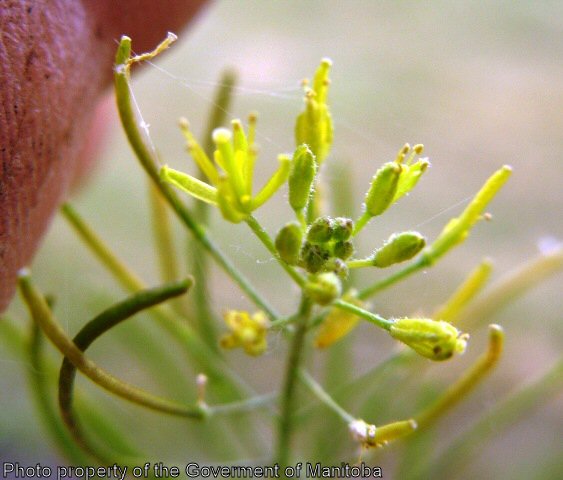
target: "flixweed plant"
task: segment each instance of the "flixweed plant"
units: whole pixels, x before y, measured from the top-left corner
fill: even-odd
[[[416,188],[430,165],[421,144],[401,146],[395,158],[375,168],[366,184],[361,213],[356,219],[327,211],[322,199],[336,194],[322,180],[323,167],[330,159],[333,131],[329,99],[331,60],[323,59],[310,82],[304,82],[304,106],[295,123],[295,151],[279,155],[277,169],[264,184],[256,188],[255,168],[260,156],[257,145],[257,116],[253,112],[246,121],[232,120],[229,127],[222,126],[232,86],[230,77],[221,83],[207,135],[199,142],[186,119],[180,120],[180,130],[199,173],[193,175],[171,168],[158,157],[134,102],[130,78],[131,66],[153,58],[176,39],[172,34],[152,52],[132,57],[130,38],[123,37],[118,47],[115,69],[115,90],[120,117],[131,146],[150,181],[157,249],[164,285],[149,289],[115,254],[69,204],[62,206],[62,214],[101,263],[131,295],[100,313],[71,338],[55,317],[50,299],[37,289],[28,270],[20,272],[20,291],[34,321],[29,337],[6,319],[0,323],[2,338],[29,358],[32,391],[47,428],[60,451],[74,466],[67,472],[76,476],[193,477],[254,477],[281,478],[384,477],[379,461],[388,450],[394,450],[400,478],[449,478],[491,434],[486,422],[495,416],[497,433],[536,400],[548,398],[561,387],[562,361],[536,383],[499,404],[437,454],[433,453],[433,426],[487,378],[503,354],[504,328],[490,323],[486,345],[473,344],[470,335],[489,322],[498,306],[529,287],[525,280],[533,276],[533,284],[562,266],[561,250],[542,256],[500,283],[485,289],[492,265],[483,260],[444,303],[425,315],[400,311],[385,319],[370,302],[379,293],[413,274],[427,270],[466,239],[476,224],[488,216],[487,207],[511,175],[510,166],[499,166],[460,214],[446,223],[437,238],[428,240],[416,230],[396,232],[366,255],[356,245],[368,222],[376,222]],[[142,355],[157,378],[165,374],[181,391],[182,402],[155,395],[117,378],[93,362],[85,351],[101,336],[110,335],[112,329],[144,309],[187,356],[171,361],[156,340],[137,332],[142,340]],[[77,371],[113,395],[197,428],[197,440],[206,456],[161,459],[142,449],[95,404],[81,397],[74,384]],[[226,223],[246,225],[297,288],[287,291],[287,305],[297,304],[297,310],[279,313],[215,243],[205,221],[215,211]],[[481,352],[473,363],[443,391],[432,390],[413,403],[414,410],[398,418],[388,418],[394,395],[400,395],[401,385],[433,364],[445,369],[468,349]],[[344,359],[351,346],[349,333],[363,321],[398,344],[397,352],[357,377]],[[222,333],[216,333],[215,305],[209,305],[208,260],[214,261],[253,305],[248,311],[218,306],[223,312]],[[247,369],[261,371],[261,355],[279,356],[278,369],[270,374],[275,390],[259,394],[237,374],[233,348],[248,354]],[[193,236],[194,275],[180,280],[178,271],[183,259],[173,257],[173,237],[168,216],[171,211]],[[275,233],[266,232],[255,216],[280,189],[287,189],[287,211],[295,220],[279,225]],[[41,347],[44,336],[64,355],[60,369],[51,364]],[[327,376],[322,382],[312,369],[318,350],[327,350]],[[188,361],[197,373],[187,383],[174,364]],[[379,280],[358,284],[356,270],[363,269]],[[51,394],[51,380],[58,385],[58,413]],[[191,309],[179,297],[189,291],[194,301]],[[4,463],[4,477],[22,467]],[[389,276],[378,272],[402,263]],[[286,342],[288,352],[271,346]],[[193,208],[187,207],[187,197],[196,198]],[[311,422],[321,423],[321,428],[310,429]]]

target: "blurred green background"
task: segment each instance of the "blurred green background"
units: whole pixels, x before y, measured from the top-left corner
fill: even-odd
[[[494,259],[494,279],[537,255],[539,241],[543,246],[563,239],[562,211],[563,159],[563,3],[555,1],[296,1],[270,2],[242,0],[215,2],[206,9],[189,31],[180,33],[180,43],[153,65],[137,72],[134,83],[136,97],[162,160],[179,169],[193,168],[176,125],[178,116],[187,116],[197,134],[202,134],[217,80],[224,67],[238,71],[238,88],[228,117],[243,118],[252,110],[259,111],[259,184],[275,169],[277,153],[292,151],[294,118],[302,107],[301,79],[312,75],[322,56],[333,60],[330,100],[335,126],[335,144],[323,179],[337,182],[344,164],[352,169],[357,213],[372,174],[383,162],[391,160],[404,142],[424,144],[432,165],[415,190],[365,231],[359,248],[366,254],[396,231],[414,228],[433,240],[450,217],[457,215],[492,172],[506,162],[514,167],[513,177],[491,205],[493,222],[478,224],[466,243],[449,254],[433,268],[377,296],[373,308],[386,317],[432,311],[484,256]],[[498,370],[466,404],[443,422],[446,439],[469,424],[477,413],[544,372],[560,356],[563,344],[561,273],[510,305],[492,320],[506,327],[506,354]],[[112,126],[101,164],[73,203],[124,259],[152,285],[158,282],[144,178],[114,117],[108,120]],[[72,335],[100,309],[123,296],[107,273],[95,262],[61,220],[57,218],[32,268],[39,286],[57,296],[57,314]],[[495,439],[461,478],[535,478],[549,478],[562,451],[563,423],[560,399],[528,416]],[[0,457],[30,463],[56,461],[28,399],[21,360],[0,344],[0,402]],[[297,293],[288,279],[243,226],[226,225],[214,211],[212,229],[223,248],[283,313],[290,313]],[[182,445],[171,458],[205,458],[205,451],[172,419],[157,417],[96,392],[84,380],[78,384],[120,413],[120,422],[149,445],[154,438],[168,437],[161,447],[164,457],[169,445]],[[233,362],[260,392],[275,389],[281,377],[284,350],[282,338],[272,338],[269,354],[256,364],[232,352]],[[92,348],[92,356],[115,373],[148,388],[158,389],[119,344],[128,330],[118,340],[104,339]],[[353,334],[356,340],[354,376],[369,370],[394,349],[393,343],[367,324]],[[213,277],[213,306],[218,314],[228,308],[251,308],[245,297],[217,271]],[[485,336],[477,331],[466,356],[449,366],[435,366],[431,373],[451,382],[484,348]],[[271,233],[292,217],[281,193],[257,215]],[[383,277],[383,272],[369,272],[360,278],[367,283]],[[409,383],[396,383],[397,396],[409,395]],[[10,311],[23,321],[25,312],[17,300]]]

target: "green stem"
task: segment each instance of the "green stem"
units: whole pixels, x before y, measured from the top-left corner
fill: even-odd
[[[356,236],[367,224],[373,217],[366,211],[361,215],[355,223],[355,226],[353,231],[352,236]]]
[[[30,368],[27,369],[29,382],[36,407],[50,436],[68,459],[79,465],[88,465],[89,459],[72,440],[57,414],[57,411],[51,400],[52,395],[47,384],[48,375],[44,368],[42,350],[42,339],[40,330],[35,322],[32,322],[31,341],[29,347]]]
[[[107,309],[84,326],[72,340],[75,346],[82,352],[86,351],[89,346],[98,338],[110,329],[139,312],[157,304],[185,293],[192,284],[192,279],[172,283],[152,289],[139,292]],[[60,370],[59,383],[59,402],[62,418],[78,444],[82,446],[85,450],[100,459],[105,459],[105,455],[100,455],[92,445],[87,441],[82,432],[74,413],[72,405],[73,401],[73,391],[77,365],[73,364],[66,354]],[[160,403],[167,408],[164,410],[158,409],[164,413],[195,418],[204,418],[206,414],[205,409],[198,405],[189,408],[166,401]],[[148,406],[145,402],[144,406]]]
[[[527,291],[539,285],[545,280],[563,269],[563,248],[559,247],[553,251],[540,255],[516,270],[508,273],[496,282],[476,300],[459,313],[456,323],[462,325],[465,329],[470,331],[478,327],[487,319],[511,302],[520,297]]]
[[[172,282],[178,280],[179,276],[177,265],[172,231],[167,210],[163,199],[159,190],[151,183],[149,185],[149,195],[152,213],[152,227],[159,264],[160,270],[160,275],[163,282]]]
[[[222,415],[238,415],[255,411],[256,409],[270,408],[272,402],[278,398],[278,394],[272,393],[270,394],[258,395],[241,401],[215,405],[207,405],[207,411],[209,416]]]
[[[409,276],[416,272],[429,266],[427,258],[423,256],[421,256],[414,262],[402,269],[396,272],[387,278],[375,283],[359,292],[358,299],[365,300],[382,290],[387,288]]]
[[[296,386],[297,375],[302,361],[304,341],[307,329],[307,324],[310,318],[312,306],[310,300],[303,295],[298,317],[296,329],[290,347],[289,357],[286,366],[285,378],[280,403],[280,415],[278,427],[278,432],[276,462],[281,466],[287,465],[290,458],[290,449],[291,437],[294,425],[294,414]]]
[[[208,273],[209,269],[207,251],[198,243],[192,243],[190,247],[191,260],[190,265],[195,281],[191,296],[195,307],[195,318],[198,324],[198,328],[203,338],[210,347],[218,352],[217,332],[213,322],[214,316],[210,301],[210,288],[208,288]],[[233,71],[225,71],[222,75],[212,106],[203,138],[205,139],[204,150],[209,158],[213,158],[214,144],[212,140],[212,131],[225,123],[232,98],[232,94],[236,78]],[[208,224],[209,212],[209,206],[204,202],[197,201],[194,206],[194,216],[199,224],[204,226]],[[205,175],[199,168],[198,177],[203,180]]]
[[[369,257],[364,259],[360,259],[350,260],[346,262],[347,267],[351,269],[358,268],[373,267],[373,258]]]
[[[240,389],[243,383],[237,379],[237,375],[203,342],[199,338],[190,326],[185,322],[178,322],[165,307],[158,307],[150,310],[150,312],[173,339],[181,344],[191,359],[195,359],[201,367],[205,369],[213,382],[222,393],[222,397],[233,399],[241,399]],[[123,264],[98,235],[91,229],[71,206],[67,204],[63,208],[64,216],[86,244],[125,289],[131,293],[147,288],[143,282]]]
[[[169,213],[168,213],[165,202],[159,190],[158,190],[151,181],[148,185],[150,202],[152,213],[151,217],[153,234],[160,272],[160,277],[163,282],[172,282],[180,279],[176,258],[173,234],[170,223]],[[187,312],[184,298],[171,300],[170,304],[179,316],[187,317]]]
[[[386,319],[376,314],[370,312],[362,308],[345,301],[341,299],[336,299],[333,303],[334,306],[342,310],[347,311],[354,314],[359,316],[364,319],[388,331],[394,322],[391,320]]]
[[[295,213],[297,219],[301,226],[303,232],[305,232],[307,228],[307,220],[305,214],[305,209],[299,209],[301,210],[296,210]]]
[[[149,147],[139,128],[138,120],[132,105],[132,94],[130,82],[130,66],[135,60],[131,59],[131,39],[123,35],[116,56],[116,66],[114,70],[115,91],[118,109],[123,127],[130,143],[143,168],[166,199],[179,218],[192,233],[197,241],[201,244],[227,274],[269,318],[273,320],[277,317],[277,313],[255,289],[252,285],[207,235],[205,229],[197,223],[190,212],[170,186],[160,181],[158,167],[159,161],[153,149]]]
[[[268,234],[259,223],[256,218],[251,215],[245,220],[250,228],[263,244],[269,252],[273,255],[280,265],[301,288],[305,288],[307,281],[296,269],[289,265],[281,259],[270,236]]]
[[[90,402],[85,398],[79,398],[79,403],[84,406],[84,420],[96,434],[98,438],[103,438],[104,443],[110,449],[123,455],[140,457],[116,427],[114,423],[109,423],[107,419],[107,412],[101,413],[98,405]],[[9,348],[20,354],[27,348],[27,340],[22,332],[5,319],[0,318],[0,338],[4,338]],[[84,455],[72,440],[59,417],[55,405],[49,403],[49,408],[53,411],[53,416],[59,425],[57,429],[49,430],[55,442],[61,442],[67,437],[73,449],[77,451],[81,458],[72,456],[67,452],[68,458],[78,465],[85,464],[80,460]],[[49,357],[41,355],[34,369],[30,374],[37,374],[44,385],[48,378],[56,379],[59,369]],[[45,402],[51,395],[49,391],[36,390],[38,401]]]
[[[99,259],[102,263],[117,279],[128,291],[133,292],[141,290],[145,287],[144,283],[132,272],[127,267],[111,250],[97,234],[93,229],[89,227],[70,204],[63,204],[61,208],[61,212],[65,218],[80,237]]]
[[[139,405],[169,414],[199,418],[205,414],[198,408],[188,408],[153,395],[126,383],[107,373],[86,357],[73,341],[67,336],[54,317],[43,296],[33,285],[29,276],[26,272],[20,272],[19,284],[21,292],[33,318],[38,324],[49,339],[65,357],[83,373],[95,383],[108,391]],[[187,289],[187,283],[183,288]]]
[[[336,402],[309,373],[302,369],[299,369],[298,374],[300,379],[307,388],[322,402],[339,416],[342,420],[348,424],[354,421],[356,418],[349,413],[338,404]]]

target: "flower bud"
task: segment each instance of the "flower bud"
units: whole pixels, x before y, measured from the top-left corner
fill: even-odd
[[[397,234],[393,234],[382,247],[375,252],[373,256],[373,265],[377,267],[382,268],[411,259],[413,257],[425,247],[425,238],[417,232],[410,231]]]
[[[377,171],[372,180],[371,186],[366,195],[365,202],[366,213],[372,217],[380,215],[390,206],[394,198],[396,192],[399,179],[402,169],[401,165],[395,162],[390,162],[385,164]]]
[[[295,211],[299,211],[306,207],[310,197],[317,170],[315,159],[313,154],[307,145],[301,145],[295,151],[293,157],[291,170],[289,176],[288,184],[289,188],[289,201],[290,205]]]
[[[305,242],[301,250],[300,255],[302,265],[309,273],[316,273],[320,272],[326,262],[330,257],[330,253],[324,246]]]
[[[327,96],[330,83],[329,76],[329,72],[332,62],[328,59],[323,59],[314,76],[312,88],[306,88],[305,99],[305,110],[298,116],[295,127],[296,145],[307,144],[314,155],[315,160],[320,166],[329,152],[332,144],[333,136],[333,126],[331,117],[327,103]]]
[[[341,282],[337,275],[331,272],[327,272],[320,274],[313,280],[306,284],[305,289],[306,294],[316,303],[323,305],[327,305],[341,296],[342,290]]]
[[[327,242],[331,240],[333,233],[333,219],[325,216],[317,218],[311,225],[307,233],[307,241],[311,243],[318,244],[322,244]]]
[[[349,269],[345,262],[338,258],[330,258],[323,266],[323,271],[329,271],[333,272],[338,275],[342,279],[346,279],[349,273]]]
[[[419,318],[402,318],[394,321],[389,330],[390,335],[394,338],[404,343],[421,355],[432,360],[439,361],[450,359],[455,353],[464,353],[469,335],[458,330],[452,325],[444,321],[436,321],[431,319]]]
[[[353,255],[354,251],[354,247],[352,243],[348,241],[338,242],[334,245],[333,250],[334,255],[340,259],[345,260],[349,258]]]
[[[395,422],[390,423],[379,427],[367,423],[361,419],[357,419],[348,424],[349,430],[353,438],[365,448],[376,447],[380,447],[385,445],[390,442],[413,433],[417,428],[417,422],[413,419]]]
[[[354,223],[351,218],[340,217],[336,217],[334,221],[333,233],[332,238],[337,241],[345,241],[349,240],[352,234],[354,227]]]
[[[280,229],[275,240],[275,246],[282,260],[283,260],[290,265],[297,265],[299,261],[303,234],[300,225],[295,222],[290,222]]]

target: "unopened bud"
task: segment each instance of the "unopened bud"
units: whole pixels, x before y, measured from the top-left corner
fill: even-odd
[[[351,218],[340,217],[336,217],[334,221],[333,233],[332,238],[337,241],[347,241],[351,237],[354,227],[354,223]]]
[[[315,159],[313,154],[307,145],[301,145],[295,151],[293,156],[292,165],[288,180],[289,192],[289,202],[291,206],[296,212],[306,207],[310,197],[317,170]]]
[[[230,131],[227,129],[222,127],[220,128],[216,128],[212,133],[212,138],[215,144],[218,145],[230,142],[232,135]]]
[[[376,447],[381,447],[392,441],[412,433],[417,429],[417,422],[413,419],[390,423],[382,426],[377,427],[360,419],[356,419],[348,424],[349,430],[353,438],[365,448]]]
[[[448,322],[422,318],[402,318],[394,321],[389,330],[390,335],[394,338],[404,343],[421,355],[432,360],[439,361],[450,359],[455,353],[464,353],[469,335],[461,332]]]
[[[300,256],[303,268],[304,268],[310,273],[317,273],[321,271],[326,262],[330,257],[330,253],[324,246],[305,242],[301,250]]]
[[[337,275],[331,272],[327,272],[320,274],[313,280],[306,284],[305,291],[310,298],[316,303],[323,305],[327,305],[341,296],[342,290],[341,282]]]
[[[327,271],[331,271],[338,275],[342,279],[346,279],[349,273],[349,269],[345,262],[339,258],[332,258],[327,261],[323,267],[323,270]]]
[[[373,258],[373,265],[377,267],[382,268],[411,259],[413,257],[425,247],[425,238],[418,232],[411,231],[392,235],[383,246],[374,253]]]
[[[317,218],[311,225],[307,233],[307,239],[310,243],[321,244],[325,243],[331,240],[333,233],[333,227],[334,223],[332,218],[326,216]]]
[[[353,255],[354,251],[354,247],[352,243],[348,241],[339,242],[334,245],[333,254],[340,259],[345,260],[349,258]]]
[[[275,246],[282,260],[283,260],[290,265],[297,265],[299,261],[299,257],[301,248],[303,234],[299,224],[295,222],[292,222],[287,224],[279,230],[275,240]]]
[[[383,165],[376,173],[373,178],[370,188],[367,193],[365,199],[366,213],[373,217],[382,214],[391,204],[395,196],[399,179],[402,169],[401,165],[395,162],[390,162]]]

